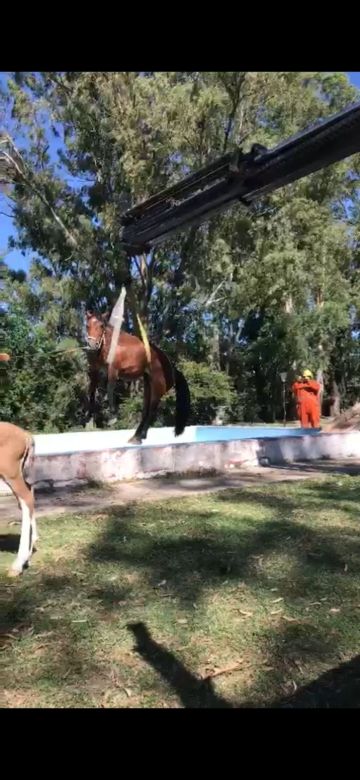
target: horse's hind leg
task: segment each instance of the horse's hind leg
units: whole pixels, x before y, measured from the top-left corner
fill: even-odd
[[[143,439],[146,439],[148,431],[154,421],[155,421],[160,401],[158,400],[153,400],[150,406],[149,414],[145,422],[143,430]]]
[[[146,438],[148,428],[147,421],[150,414],[151,394],[151,380],[149,375],[146,371],[143,378],[144,382],[144,389],[143,408],[141,420],[133,436],[129,439],[129,443],[136,443],[140,444],[142,440]]]
[[[142,439],[146,439],[148,431],[150,427],[156,419],[158,409],[160,401],[159,394],[157,393],[153,383],[152,382],[150,400],[148,412],[143,422],[142,433]]]
[[[37,530],[37,526],[35,518],[35,511],[33,511],[31,518],[31,554],[32,554],[34,546],[34,545],[38,540],[39,538]]]
[[[31,556],[33,544],[35,538],[32,539],[32,533],[36,532],[36,525],[34,515],[34,499],[33,490],[25,482],[21,475],[15,478],[7,480],[11,489],[18,501],[22,514],[21,534],[18,552],[16,559],[9,572],[11,576],[16,576],[22,573],[24,566],[28,563]]]

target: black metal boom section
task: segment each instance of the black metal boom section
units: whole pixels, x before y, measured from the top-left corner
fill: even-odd
[[[270,150],[258,144],[254,144],[249,153],[243,153],[241,148],[225,155],[174,185],[167,188],[127,211],[122,218],[122,243],[129,253],[138,254],[148,250],[174,233],[191,225],[197,225],[216,212],[226,208],[236,201],[249,205],[253,201],[274,190],[360,151],[360,102],[294,136]]]

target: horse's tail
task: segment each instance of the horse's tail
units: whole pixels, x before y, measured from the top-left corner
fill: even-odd
[[[189,387],[186,379],[181,371],[175,367],[174,368],[175,389],[176,397],[175,428],[175,436],[178,436],[183,433],[189,418],[191,409],[191,400]]]
[[[26,447],[21,465],[22,475],[27,485],[32,486],[35,481],[35,443],[34,439],[31,434],[28,434],[27,442]]]

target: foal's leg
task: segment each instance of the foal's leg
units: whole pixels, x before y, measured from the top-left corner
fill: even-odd
[[[39,538],[37,530],[37,526],[35,517],[35,513],[34,508],[31,517],[31,553],[32,555],[34,545]],[[33,507],[34,505],[34,495],[33,488],[31,488],[32,495],[33,501]]]
[[[15,477],[17,478],[6,480],[18,501],[22,514],[21,534],[18,552],[16,559],[9,572],[11,576],[16,576],[22,573],[24,567],[29,561],[32,552],[31,531],[34,526],[36,531],[36,526],[34,516],[34,501],[33,490],[27,486],[22,476]]]

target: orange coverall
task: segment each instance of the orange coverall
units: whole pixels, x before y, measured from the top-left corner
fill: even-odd
[[[297,409],[297,414],[301,424],[301,427],[305,428],[309,427],[316,428],[320,428],[320,412],[319,395],[321,387],[317,381],[309,379],[305,381],[297,381],[292,384],[292,391],[296,397]]]

